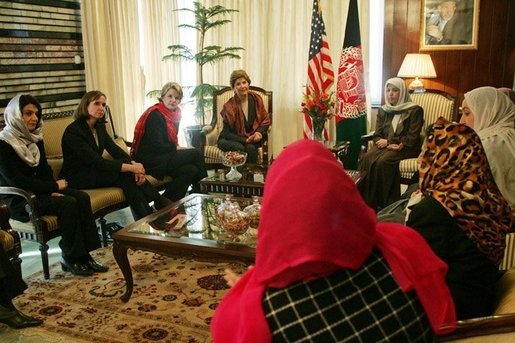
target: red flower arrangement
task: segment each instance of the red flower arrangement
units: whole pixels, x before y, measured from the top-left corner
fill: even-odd
[[[322,118],[325,120],[330,119],[333,115],[333,110],[335,102],[334,96],[334,92],[329,93],[316,91],[312,88],[310,88],[311,92],[309,94],[305,93],[303,96],[303,100],[301,104],[301,112],[302,112],[308,115],[312,118]]]

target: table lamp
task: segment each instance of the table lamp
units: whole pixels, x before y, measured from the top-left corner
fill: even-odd
[[[409,88],[412,89],[423,89],[424,87],[422,81],[418,78],[435,78],[437,77],[435,69],[430,54],[407,53],[404,59],[397,75],[398,77],[409,78],[416,78],[410,83]]]

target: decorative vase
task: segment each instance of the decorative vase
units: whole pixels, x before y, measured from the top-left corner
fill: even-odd
[[[311,139],[314,140],[321,141],[319,142],[324,142],[324,130],[326,118],[322,117],[312,117],[312,135]]]

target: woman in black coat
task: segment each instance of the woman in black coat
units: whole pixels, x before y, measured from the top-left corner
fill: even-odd
[[[106,104],[106,97],[101,91],[90,91],[84,95],[74,114],[74,121],[66,128],[61,141],[64,162],[61,172],[61,177],[66,178],[72,187],[84,189],[115,186],[122,188],[125,196],[131,208],[135,221],[153,212],[148,202],[154,201],[156,208],[161,208],[171,202],[159,194],[145,178],[145,170],[142,164],[132,161],[131,157],[121,148],[116,144],[106,131],[104,116]],[[111,159],[104,158],[102,154],[105,149],[113,158]]]
[[[163,86],[158,103],[148,108],[138,121],[135,128],[133,143],[131,147],[131,155],[139,162],[143,163],[147,172],[158,179],[162,179],[166,176],[170,176],[174,179],[167,187],[163,195],[172,201],[176,201],[184,197],[190,185],[194,193],[200,193],[199,181],[207,176],[203,154],[197,149],[179,147],[178,140],[179,125],[181,118],[181,110],[179,106],[183,96],[182,88],[178,83],[170,82]]]
[[[62,239],[59,243],[62,253],[61,263],[63,270],[71,272],[76,275],[88,276],[96,272],[106,272],[108,268],[94,261],[89,252],[100,247],[98,232],[92,213],[90,199],[87,193],[69,187],[67,179],[54,180],[52,170],[47,161],[44,148],[42,130],[42,110],[40,104],[31,95],[18,95],[9,102],[4,114],[6,126],[0,133],[0,185],[11,186],[20,188],[33,192],[37,197],[40,213],[44,215],[57,215]],[[3,199],[10,209],[12,218],[22,221],[28,221],[29,217],[25,209],[26,201],[20,197],[15,195],[4,195]]]

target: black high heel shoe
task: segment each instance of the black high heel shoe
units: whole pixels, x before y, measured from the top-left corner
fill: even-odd
[[[89,276],[93,275],[93,270],[89,268],[86,264],[79,262],[75,262],[71,263],[62,258],[60,262],[62,270],[66,272],[68,271],[75,275],[80,276]]]
[[[106,272],[110,269],[108,267],[101,264],[97,262],[91,257],[89,257],[84,264],[90,269],[95,272]]]

